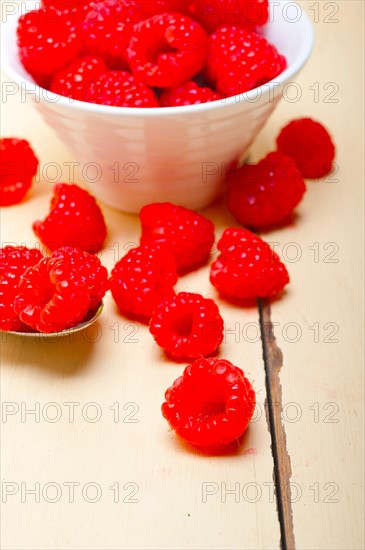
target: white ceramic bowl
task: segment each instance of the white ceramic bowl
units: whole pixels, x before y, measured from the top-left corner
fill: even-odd
[[[76,101],[53,94],[35,85],[18,60],[16,41],[16,29],[19,13],[9,17],[3,26],[2,39],[3,70],[18,85],[25,98],[29,94],[42,116],[69,148],[73,157],[84,169],[84,174],[90,174],[86,183],[97,198],[118,209],[136,213],[144,204],[158,201],[169,201],[194,209],[203,207],[214,201],[222,192],[225,169],[239,156],[244,155],[284,93],[296,94],[290,83],[308,59],[313,46],[313,27],[304,11],[293,3],[284,1],[278,6],[278,2],[272,3],[270,22],[266,26],[264,34],[287,59],[288,68],[272,82],[245,94],[206,104],[174,108],[148,109],[109,107]],[[32,10],[37,3],[28,1],[27,10]]]

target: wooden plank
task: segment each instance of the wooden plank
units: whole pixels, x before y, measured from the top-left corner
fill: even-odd
[[[363,2],[348,0],[328,3],[301,3],[308,11],[319,10],[316,26],[316,46],[312,59],[297,81],[301,91],[301,99],[295,103],[283,102],[254,146],[253,158],[259,158],[271,147],[278,128],[292,118],[309,115],[325,123],[333,135],[336,143],[338,172],[320,182],[308,182],[308,192],[293,225],[265,235],[266,239],[277,244],[276,249],[286,260],[292,281],[284,297],[271,304],[271,320],[278,348],[283,357],[280,378],[282,389],[282,421],[286,435],[286,448],[290,457],[292,472],[290,483],[294,530],[297,548],[340,549],[364,548],[364,495],[363,484],[364,462],[363,289],[363,233],[364,177],[363,46]],[[327,19],[333,9],[336,13],[332,25]],[[270,358],[270,368],[275,369],[275,359]],[[269,309],[263,309],[268,319]]]
[[[4,409],[1,423],[2,449],[2,545],[9,550],[51,548],[66,549],[177,548],[237,548],[258,549],[279,547],[280,531],[275,500],[270,436],[264,412],[266,390],[257,308],[245,311],[221,303],[222,312],[229,331],[220,355],[242,366],[254,383],[259,399],[258,414],[241,447],[233,454],[221,457],[208,457],[193,453],[178,442],[159,412],[164,391],[183,370],[183,366],[166,361],[155,345],[146,328],[133,324],[119,315],[109,295],[102,316],[94,329],[76,336],[73,341],[23,342],[9,337],[2,343],[1,394]],[[45,166],[48,162],[49,179],[60,171],[63,180],[68,181],[68,152],[28,104],[23,104],[16,95],[9,98],[3,111],[3,135],[19,135],[30,139],[43,164],[42,176],[25,203],[1,211],[1,234],[3,242],[23,242],[32,247],[36,242],[30,224],[47,212],[51,186],[46,180]],[[135,217],[121,214],[104,207],[110,236],[100,257],[109,270],[117,259],[138,240],[139,224]],[[180,279],[179,289],[203,292],[207,296],[215,296],[206,269]],[[218,205],[207,213],[216,220],[218,234],[231,221]],[[249,342],[242,337],[242,329],[248,325],[257,330]],[[26,411],[32,408],[39,412],[39,418]],[[36,495],[28,493],[34,487]],[[101,414],[99,421],[91,420]]]
[[[99,334],[92,331],[76,337],[74,341],[44,342],[20,342],[10,337],[2,347],[1,393],[8,410],[19,409],[2,424],[3,455],[2,460],[2,478],[6,483],[15,482],[18,492],[3,504],[3,541],[6,548],[272,548],[278,548],[280,535],[273,488],[270,436],[264,414],[254,424],[237,453],[224,457],[206,457],[190,452],[176,441],[160,414],[163,392],[182,371],[183,367],[166,361],[153,342],[146,328],[135,325],[120,317],[108,297],[98,328]],[[220,354],[243,366],[254,381],[262,405],[265,398],[264,374],[260,342],[245,347],[231,335]],[[15,237],[32,243],[31,232],[27,228],[35,210],[41,211],[47,195],[35,196],[20,217],[18,208],[4,216],[4,235],[14,238],[15,216],[22,219]],[[106,210],[108,219],[121,228],[112,235],[119,243],[135,242],[137,235],[137,220]],[[198,274],[182,279],[179,284],[181,290],[197,290],[211,296],[206,269]],[[35,505],[33,496],[24,492],[37,483],[42,491],[50,482],[49,498],[53,498],[52,490],[62,491],[60,502],[49,504],[47,494],[40,494],[40,502]],[[241,311],[224,305],[221,310],[227,323],[233,330]],[[91,482],[89,492],[92,499],[96,489],[103,493],[97,504],[88,503],[79,492]],[[80,483],[75,489],[75,503],[69,503],[68,482]],[[245,313],[245,322],[258,324],[257,310]],[[35,408],[38,402],[40,410],[39,423],[25,409]],[[106,249],[104,261],[110,268],[113,251]],[[70,405],[64,403],[74,403],[75,422],[69,420]],[[58,410],[62,416],[57,423],[48,421]],[[101,420],[95,423],[87,421],[100,411]],[[127,501],[134,489],[139,502]],[[115,422],[116,407],[119,402],[119,422]],[[117,481],[120,493],[117,498],[114,493]]]

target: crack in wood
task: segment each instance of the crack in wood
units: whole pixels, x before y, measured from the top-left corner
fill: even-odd
[[[274,465],[274,479],[276,491],[277,508],[281,534],[281,550],[295,550],[295,544],[290,486],[291,470],[291,462],[286,446],[286,435],[282,420],[282,390],[280,382],[280,373],[283,363],[282,351],[277,346],[272,324],[270,302],[263,300],[258,301],[265,370],[266,396],[265,411],[272,442],[271,446]]]

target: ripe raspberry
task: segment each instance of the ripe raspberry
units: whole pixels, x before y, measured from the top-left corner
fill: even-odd
[[[18,315],[14,312],[14,300],[17,293],[17,288],[21,277],[27,268],[32,266],[39,262],[43,256],[39,250],[35,249],[29,249],[22,246],[17,247],[9,246],[0,249],[0,329],[6,331],[18,331],[21,327],[21,322]]]
[[[170,13],[185,13],[187,10],[187,0],[136,0],[143,14],[144,18],[148,18],[155,15],[169,12]]]
[[[41,0],[41,6],[42,8],[51,7],[51,6],[55,8],[59,11],[63,11],[66,9],[74,8],[78,6],[83,6],[88,2],[91,0]]]
[[[159,105],[153,91],[142,83],[138,81],[129,73],[125,71],[108,71],[100,76],[98,80],[89,86],[89,95],[95,103],[112,106],[144,108],[158,107]]]
[[[254,228],[261,228],[276,224],[285,220],[300,202],[306,190],[305,184],[294,159],[275,152],[269,154],[257,164],[247,164],[237,169],[230,171],[228,177],[228,207],[237,220],[243,225]]]
[[[291,122],[285,127],[281,131],[277,139],[277,146],[279,151],[294,158],[304,178],[320,178],[325,176],[332,171],[332,163],[335,157],[335,148],[330,135],[323,125],[309,118],[303,118]]]
[[[289,276],[285,266],[280,260],[278,256],[266,242],[246,229],[227,228],[217,245],[221,253],[217,260],[212,264],[210,278],[211,283],[216,287],[223,296],[232,301],[249,300],[258,297],[270,297],[280,292],[289,281]]]
[[[87,285],[89,293],[90,303],[89,308],[92,309],[96,308],[100,303],[108,288],[108,273],[106,268],[101,264],[100,259],[96,256],[92,255],[77,248],[65,246],[53,252],[52,258],[60,259],[68,262],[79,275],[81,280]]]
[[[144,206],[140,212],[140,216],[142,227],[141,244],[145,245],[154,243],[169,249],[175,258],[179,274],[195,269],[208,261],[211,249],[214,242],[214,226],[212,222],[203,216],[189,209],[168,203],[156,203]]]
[[[50,333],[61,331],[74,326],[83,320],[89,308],[90,303],[88,286],[82,281],[78,272],[74,270],[68,261],[55,258],[43,258],[34,266],[27,269],[23,275],[17,289],[14,305],[14,309],[24,323],[39,332]]]
[[[268,0],[195,0],[190,7],[191,12],[196,20],[200,22],[206,30],[210,33],[214,31],[219,27],[223,25],[232,25],[252,30],[267,23],[269,15],[269,11]]]
[[[182,376],[176,379],[172,386],[165,392],[165,401],[162,406],[162,414],[179,437],[200,448],[221,448],[226,446],[243,435],[251,419],[255,408],[256,398],[253,388],[241,369],[224,359],[212,358],[197,360],[185,368]]]
[[[9,246],[0,248],[0,278],[11,273],[13,278],[20,278],[24,271],[38,262],[43,256],[39,250],[34,248],[32,249],[22,246]]]
[[[190,18],[179,14],[165,13],[146,20],[136,25],[128,50],[129,61],[132,71],[139,80],[152,87],[175,87],[190,79],[202,69],[208,54],[208,36],[201,26]]]
[[[105,0],[92,2],[87,6],[85,20],[83,24],[84,40],[84,45],[88,53],[103,57],[107,63],[118,69],[128,68],[128,62],[127,49],[131,38],[132,38],[134,25],[142,20],[142,15],[139,7],[134,0]]]
[[[1,173],[0,184],[0,206],[9,206],[20,202],[24,197],[31,186],[33,179],[37,172],[39,163],[28,141],[15,138],[2,138],[0,141],[0,169]]]
[[[222,99],[222,96],[211,89],[207,87],[199,87],[194,81],[190,81],[175,88],[166,89],[160,97],[160,107],[171,107],[182,106],[205,103]]]
[[[264,37],[252,32],[236,27],[225,26],[220,28],[210,36],[210,47],[206,69],[207,78],[216,86],[217,91],[227,96],[240,94],[259,86],[275,78],[286,68],[286,60]]]
[[[160,303],[152,315],[150,323],[150,331],[159,346],[175,359],[194,359],[207,356],[216,351],[223,339],[223,321],[217,306],[213,300],[204,298],[198,294],[182,292],[176,295],[166,299]]]
[[[101,249],[107,234],[107,230],[102,213],[93,196],[86,191],[74,184],[69,184],[59,183],[54,188],[54,195],[51,201],[50,208],[50,212],[44,221],[36,221],[33,225],[33,229],[38,238],[52,251],[62,246],[75,246],[89,253],[95,253]]]
[[[80,24],[84,20],[86,7],[90,2],[92,0],[41,0],[41,7],[52,7],[64,16],[70,22],[74,25]]]
[[[174,294],[173,288],[177,281],[176,265],[172,256],[159,248],[154,246],[142,246],[130,250],[117,264],[112,271],[110,281],[110,287],[113,297],[119,308],[126,316],[148,323],[153,312],[161,301]]]
[[[64,10],[74,9],[78,7],[83,7],[91,1],[89,0],[41,0],[41,8],[53,7],[59,11],[63,12]]]
[[[38,78],[40,75],[45,76],[51,75],[73,60],[78,54],[82,46],[82,39],[75,26],[73,26],[66,16],[59,12],[53,7],[49,7],[34,11],[28,12],[20,17],[17,30],[19,53],[21,61],[27,71]]]
[[[53,76],[49,89],[53,92],[60,95],[82,101],[90,101],[93,97],[90,92],[90,84],[101,76],[107,70],[104,62],[101,58],[89,56],[79,58],[66,67],[62,69]]]

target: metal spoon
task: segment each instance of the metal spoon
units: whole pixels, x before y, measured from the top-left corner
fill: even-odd
[[[90,318],[85,318],[87,319],[75,326],[65,330],[51,333],[31,332],[4,331],[1,331],[4,335],[9,334],[19,336],[23,338],[54,338],[66,336],[74,333],[79,332],[87,328],[92,325],[95,321],[101,314],[104,306],[103,302],[101,302],[98,308],[94,312]]]

